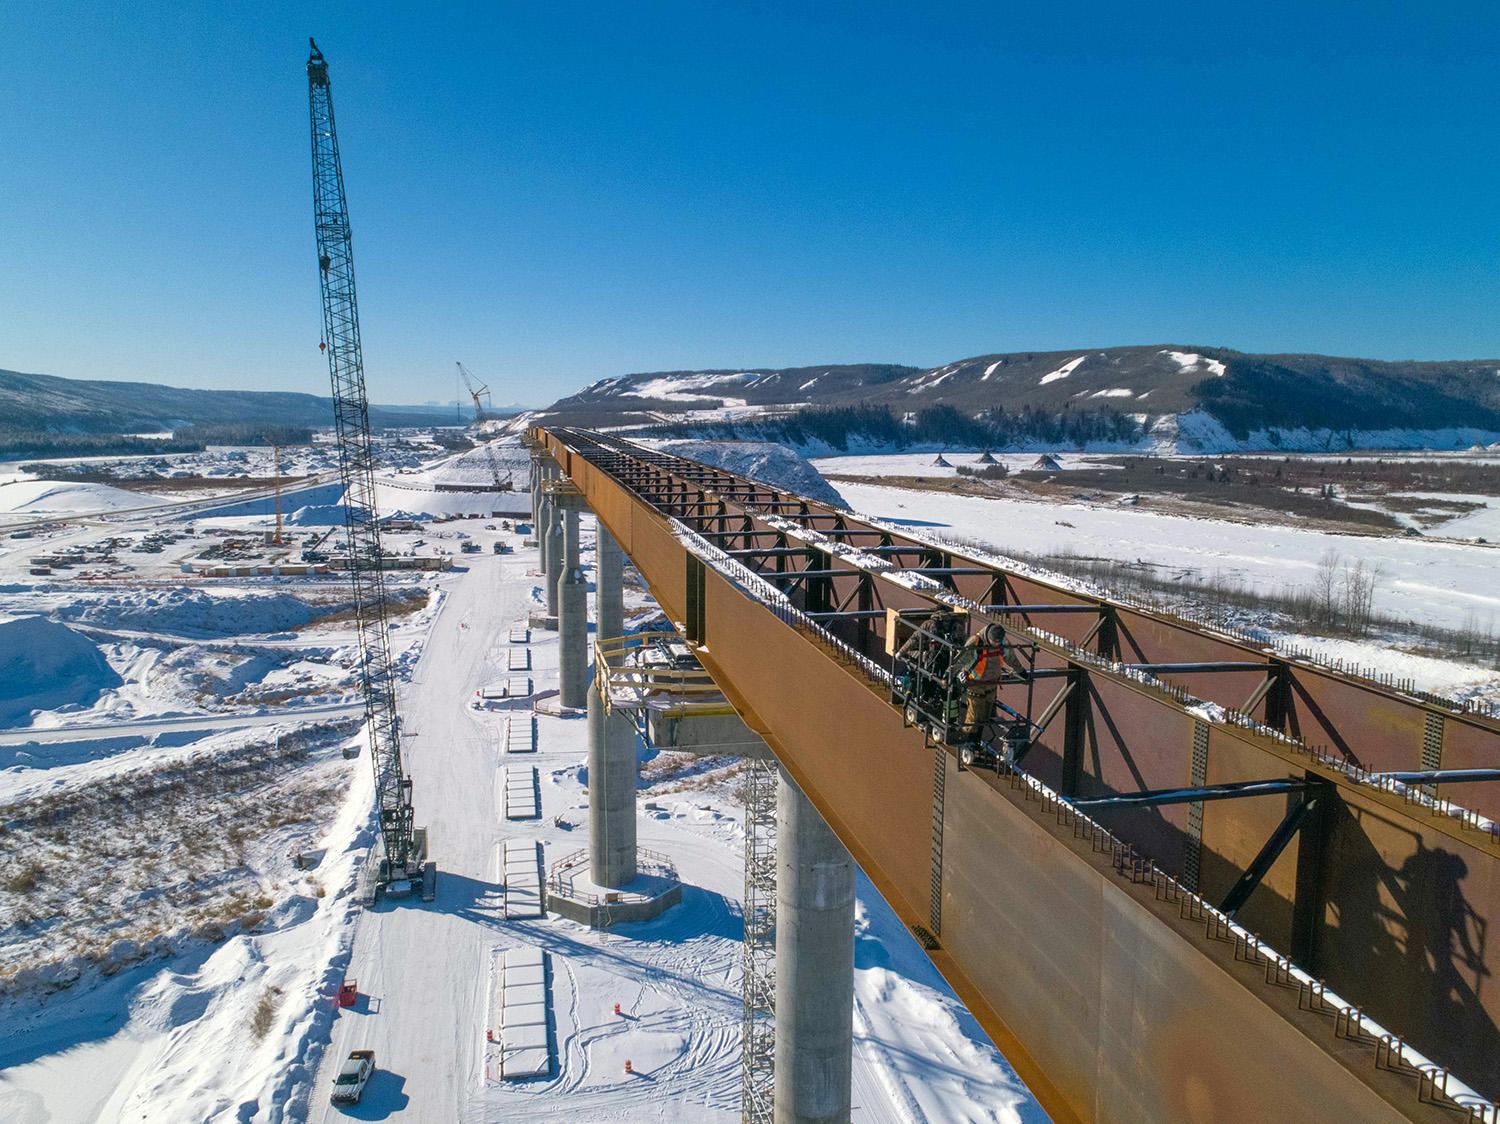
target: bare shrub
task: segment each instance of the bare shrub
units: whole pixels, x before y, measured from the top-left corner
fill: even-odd
[[[0,877],[0,981],[22,969],[103,956],[122,938],[149,947],[155,934],[179,934],[217,942],[236,929],[262,926],[276,900],[267,880],[286,849],[304,849],[338,808],[338,796],[349,784],[339,761],[327,754],[313,756],[314,748],[329,749],[348,735],[347,723],[324,723],[269,742],[238,743],[219,751],[151,763],[111,776],[107,782],[77,784],[0,805],[5,851],[28,859],[10,863]],[[81,862],[66,840],[90,839],[90,862]],[[116,879],[99,881],[97,871],[104,864],[131,872]],[[286,808],[306,808],[305,827],[288,824]],[[156,955],[173,945],[165,941],[146,955]]]
[[[13,893],[30,893],[39,885],[43,871],[42,867],[33,863],[25,866],[4,883],[4,888]]]
[[[262,994],[258,1002],[252,1018],[251,1031],[256,1040],[262,1040],[272,1028],[282,995],[281,989],[270,985]]]
[[[1330,547],[1319,560],[1311,588],[1312,604],[1312,621],[1317,624],[1332,625],[1336,623],[1340,606],[1339,583],[1342,561],[1338,552]]]
[[[1373,600],[1376,584],[1381,572],[1379,566],[1370,564],[1363,559],[1345,567],[1342,576],[1340,592],[1344,629],[1356,636],[1369,635],[1373,618]]]

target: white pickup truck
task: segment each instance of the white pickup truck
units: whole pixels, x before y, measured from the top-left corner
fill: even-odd
[[[353,1050],[343,1064],[333,1082],[333,1090],[331,1098],[334,1103],[358,1103],[369,1079],[375,1069],[374,1050]]]

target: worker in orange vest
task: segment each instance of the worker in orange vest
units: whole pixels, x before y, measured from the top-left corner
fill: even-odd
[[[1003,677],[1005,662],[1004,628],[1000,625],[992,623],[968,638],[956,662],[956,666],[965,688],[965,730],[969,739],[977,741],[994,713],[998,685]]]

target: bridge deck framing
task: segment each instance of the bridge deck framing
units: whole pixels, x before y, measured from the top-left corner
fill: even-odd
[[[1500,842],[1486,820],[1368,784],[1368,769],[1418,768],[1433,759],[1432,714],[1442,719],[1442,766],[1487,765],[1500,758],[1500,724],[1347,675],[1291,660],[1151,611],[1077,593],[948,544],[928,542],[732,475],[577,430],[537,433],[635,564],[741,715],[767,742],[1049,1110],[1057,1119],[1259,1119],[1301,1111],[1334,1119],[1452,1118],[1404,1067],[1376,1065],[1378,1048],[1323,1006],[1317,979],[1470,1080],[1500,1080],[1482,1069],[1500,1011],[1480,987],[1489,970],[1483,936],[1500,907]],[[889,703],[878,662],[884,620],[870,609],[999,604],[1091,606],[1096,612],[995,614],[1039,645],[1070,697],[1026,764],[1030,777],[958,770],[950,756],[935,786],[932,749]],[[1287,812],[1284,802],[1264,798],[1083,816],[1056,798],[1279,777],[1328,781],[1336,810],[1289,847],[1231,927],[1209,903],[1228,891]],[[863,539],[908,550],[941,574],[929,580],[856,549]],[[1149,676],[1122,664],[1258,664],[1255,668]],[[756,575],[755,549],[766,572],[819,571],[781,593]],[[1444,798],[1494,802],[1500,786],[1445,785]],[[854,607],[850,621],[805,616]]]

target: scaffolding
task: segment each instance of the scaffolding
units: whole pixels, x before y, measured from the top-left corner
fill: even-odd
[[[736,711],[678,633],[672,629],[653,629],[623,636],[599,638],[595,644],[595,667],[596,685],[606,714],[617,709],[628,713],[642,733],[649,737],[646,721],[648,711],[660,718],[717,717],[735,715]]]
[[[747,1124],[771,1124],[773,1119],[775,1020],[776,836],[778,766],[774,760],[748,759],[744,774],[745,834],[744,939],[743,943],[742,1120]]]

